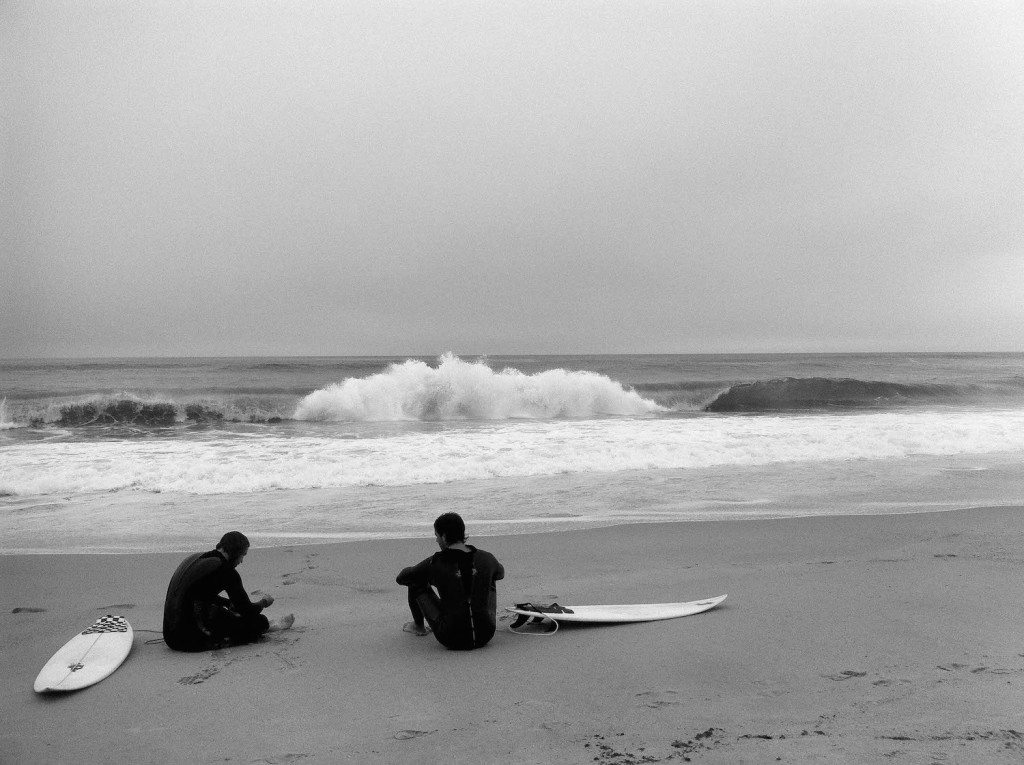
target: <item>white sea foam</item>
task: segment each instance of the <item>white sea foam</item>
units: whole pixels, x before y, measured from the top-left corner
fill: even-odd
[[[103,491],[185,492],[199,494],[247,493],[279,489],[331,488],[368,485],[389,486],[577,473],[864,460],[893,460],[920,455],[1024,454],[1024,412],[926,412],[791,416],[705,416],[679,419],[617,418],[587,420],[511,420],[472,427],[448,426],[432,432],[415,431],[373,438],[304,435],[245,438],[208,432],[202,441],[133,439],[83,442],[44,441],[9,445],[0,464],[0,493],[24,496]]]
[[[482,362],[467,362],[451,354],[445,354],[435,369],[422,361],[412,360],[390,366],[386,372],[360,378],[354,377],[309,394],[299,404],[293,417],[298,420],[335,422],[352,421],[427,421],[481,419],[485,420],[570,418],[600,415],[639,415],[665,411],[662,407],[605,376],[591,372],[557,369],[528,375],[511,368],[496,373]]]
[[[5,430],[15,428],[23,427],[23,425],[13,422],[10,417],[8,410],[6,397],[0,400],[0,430]]]

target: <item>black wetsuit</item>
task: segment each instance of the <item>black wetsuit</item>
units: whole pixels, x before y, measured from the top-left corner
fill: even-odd
[[[469,552],[449,548],[439,552],[415,566],[404,568],[397,578],[398,583],[409,587],[409,603],[415,620],[419,623],[425,618],[439,642],[447,648],[455,650],[467,650],[483,646],[490,640],[496,630],[496,581],[504,578],[504,569],[492,554],[467,545]],[[430,586],[436,587],[438,594],[434,593]]]
[[[172,649],[186,651],[200,651],[223,646],[253,642],[269,628],[269,622],[261,613],[262,605],[252,603],[245,591],[239,574],[217,550],[204,553],[196,553],[183,560],[172,576],[165,599],[163,629],[165,642]],[[221,597],[220,592],[227,592],[228,598]]]

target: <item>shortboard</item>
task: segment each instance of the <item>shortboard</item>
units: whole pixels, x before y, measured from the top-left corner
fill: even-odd
[[[519,615],[519,619],[511,625],[513,629],[531,620],[555,622],[555,630],[559,622],[614,623],[641,622],[671,619],[692,615],[712,609],[724,601],[728,595],[714,597],[690,602],[606,605],[562,606],[555,604],[548,606],[540,606],[533,604],[519,604],[505,610]]]
[[[133,629],[123,616],[106,615],[82,632],[75,636],[56,652],[40,671],[34,683],[34,690],[40,693],[78,690],[99,682],[115,671],[123,662],[131,650],[133,639]]]

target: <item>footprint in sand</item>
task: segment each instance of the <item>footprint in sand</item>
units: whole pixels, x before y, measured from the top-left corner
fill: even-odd
[[[667,706],[679,705],[683,702],[679,699],[679,692],[673,689],[669,689],[664,691],[653,691],[634,694],[640,701],[641,706],[655,709]]]
[[[135,607],[135,604],[131,603],[123,603],[121,604],[115,604],[101,607],[95,610],[101,610],[118,609],[120,610],[131,609]]]
[[[15,607],[11,612],[12,614],[23,613],[41,613],[46,611],[46,608],[30,607]]]
[[[889,687],[895,685],[908,684],[912,682],[911,680],[899,678],[900,679],[883,679],[877,680],[872,683],[873,686]]]
[[[273,654],[280,660],[287,670],[293,670],[297,669],[298,665],[294,662],[277,651],[272,651]]]
[[[436,730],[432,731],[414,730],[402,730],[395,733],[393,737],[398,740],[407,740],[428,735],[437,731]]]
[[[845,670],[837,674],[826,675],[822,676],[835,681],[843,681],[855,678],[865,677],[868,672],[863,672],[851,670]]]
[[[279,755],[267,757],[249,761],[252,763],[266,763],[269,765],[281,765],[287,763],[291,763],[311,756],[307,753],[286,753]]]
[[[985,666],[977,666],[968,670],[972,674],[1012,674],[1021,670],[1016,670],[1004,668],[996,668]],[[938,665],[937,668],[947,672],[954,672],[968,669],[967,664],[953,663],[950,663],[942,665]]]
[[[299,576],[305,572],[314,570],[318,567],[313,560],[320,554],[316,553],[312,553],[304,556],[305,569],[298,571],[285,573],[281,575],[283,580],[282,585],[290,585],[295,584]]]
[[[571,724],[565,721],[546,721],[541,723],[539,727],[543,730],[556,733],[560,733],[569,728]]]
[[[355,584],[351,586],[352,591],[362,594],[387,594],[395,592],[393,587],[384,587],[373,585],[367,585]],[[498,616],[500,620],[502,617]]]
[[[178,684],[189,685],[200,684],[209,679],[218,673],[218,668],[212,665],[203,668],[194,675],[183,677],[178,680]]]

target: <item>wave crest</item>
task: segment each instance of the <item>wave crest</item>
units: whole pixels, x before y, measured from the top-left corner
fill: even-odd
[[[496,373],[483,361],[467,362],[452,354],[444,354],[435,368],[417,359],[391,365],[386,371],[363,378],[350,378],[309,394],[298,405],[293,419],[312,421],[424,421],[480,419],[484,420],[578,418],[600,415],[640,415],[663,411],[663,407],[605,376],[593,372],[556,369],[528,375],[510,367]]]
[[[785,378],[733,385],[704,408],[709,412],[770,411],[809,409],[877,407],[926,402],[937,403],[951,403],[963,399],[966,391],[958,386],[935,384],[908,384],[841,378]]]
[[[629,386],[634,390],[657,403],[667,410],[678,412],[701,411],[712,401],[730,387],[728,383],[701,381],[676,381],[672,382],[636,383]]]

